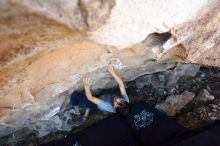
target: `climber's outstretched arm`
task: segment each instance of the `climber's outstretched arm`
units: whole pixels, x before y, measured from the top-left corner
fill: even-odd
[[[107,71],[108,69],[108,71],[114,79],[115,79],[119,86],[121,94],[123,95],[127,95],[124,84],[122,80],[117,74],[114,70],[112,66],[110,65],[109,64]]]
[[[100,104],[101,100],[98,98],[93,96],[91,92],[90,86],[92,85],[92,81],[91,77],[87,75],[84,79],[83,81],[84,83],[85,92],[87,99],[97,105]]]

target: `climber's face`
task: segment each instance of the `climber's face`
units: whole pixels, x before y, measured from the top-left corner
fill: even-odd
[[[120,107],[124,102],[124,101],[121,97],[117,96],[115,98],[114,96],[113,103],[113,104],[115,108]]]

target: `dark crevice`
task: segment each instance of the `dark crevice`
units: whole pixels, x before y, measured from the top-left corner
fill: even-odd
[[[149,34],[147,38],[144,40],[144,43],[147,47],[152,48],[156,46],[162,46],[169,38],[170,40],[171,34],[170,32],[160,33],[155,33],[157,32]]]

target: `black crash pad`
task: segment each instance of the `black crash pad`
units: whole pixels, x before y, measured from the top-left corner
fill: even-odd
[[[164,146],[169,140],[174,138],[184,131],[185,131],[185,128],[175,122],[168,117],[164,115],[157,110],[150,106],[145,102],[135,103],[131,108],[131,112],[127,118],[121,118],[116,114],[113,115],[86,129],[75,134],[71,135],[66,138],[62,140],[49,143],[43,146],[141,146],[141,145],[145,146],[158,145],[162,144]]]
[[[217,122],[205,128],[198,130],[195,131],[197,132],[190,133],[185,136],[183,137],[185,138],[181,138],[173,145],[171,146],[220,146],[220,121]]]
[[[146,146],[157,145],[163,145],[163,146],[167,144],[173,139],[183,134],[186,130],[185,128],[156,109],[147,104],[145,101],[139,103],[134,105],[131,107],[131,111],[127,118],[128,123],[131,128],[137,139],[141,144]]]
[[[117,115],[113,115],[92,126],[82,131],[72,135],[62,140],[50,143],[45,145],[46,146],[139,146],[133,135],[130,130],[124,122]]]

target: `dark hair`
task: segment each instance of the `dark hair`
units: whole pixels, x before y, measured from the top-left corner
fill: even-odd
[[[130,110],[130,107],[128,102],[123,100],[120,106],[116,108],[116,112],[120,115],[118,116],[125,117],[129,114]]]

